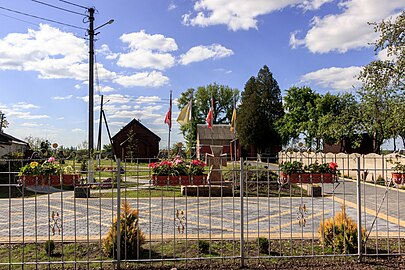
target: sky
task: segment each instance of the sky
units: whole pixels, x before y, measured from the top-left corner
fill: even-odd
[[[367,23],[395,17],[405,8],[404,0],[193,0],[118,0],[112,1],[62,0],[0,0],[0,109],[5,115],[10,126],[3,131],[20,139],[30,136],[45,139],[66,147],[83,145],[88,139],[88,45],[86,9],[71,4],[96,8],[95,28],[114,18],[114,23],[99,28],[95,44],[95,82],[94,135],[97,142],[100,96],[104,95],[104,108],[112,136],[133,119],[137,119],[161,138],[160,148],[166,148],[168,143],[168,126],[163,122],[169,107],[169,94],[173,91],[173,125],[171,135],[171,143],[183,141],[176,119],[179,113],[176,100],[184,90],[214,83],[225,85],[243,91],[244,85],[251,76],[255,76],[264,65],[268,66],[284,95],[286,90],[293,86],[309,86],[317,93],[354,91],[360,84],[356,77],[363,66],[376,59],[386,59],[384,52],[375,55],[372,43],[377,37],[372,25]],[[103,145],[109,142],[103,127]],[[50,4],[70,11],[53,8]],[[20,13],[33,15],[39,18],[25,16]]]

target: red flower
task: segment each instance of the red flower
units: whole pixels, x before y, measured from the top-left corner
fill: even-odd
[[[150,168],[156,168],[157,166],[157,164],[155,163],[149,163],[148,166]]]
[[[338,163],[332,162],[329,163],[329,168],[331,168],[333,170],[337,170],[338,165],[336,164]]]

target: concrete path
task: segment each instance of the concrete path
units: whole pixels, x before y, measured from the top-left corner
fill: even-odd
[[[73,198],[73,192],[63,192],[22,199],[0,199],[0,242],[25,242],[44,241],[49,239],[65,241],[99,241],[108,231],[116,214],[117,204],[115,199],[96,198],[84,199]],[[179,198],[133,198],[127,199],[132,207],[139,210],[140,226],[148,240],[187,239],[239,239],[241,230],[241,205],[242,201],[239,197],[209,198],[183,197]],[[248,197],[243,199],[244,220],[243,227],[246,236],[253,239],[260,236],[276,239],[303,238],[317,238],[319,223],[333,216],[343,203],[346,207],[348,215],[355,220],[357,216],[355,182],[345,181],[331,194],[333,188],[331,184],[324,185],[324,191],[327,196],[316,198],[304,197],[292,198],[284,197],[280,198]],[[388,235],[392,236],[405,234],[405,222],[402,221],[405,210],[399,202],[405,201],[404,193],[391,190],[373,226],[376,209],[384,193],[384,189],[368,186],[364,190],[364,200],[363,223],[369,230],[373,225],[372,235]]]

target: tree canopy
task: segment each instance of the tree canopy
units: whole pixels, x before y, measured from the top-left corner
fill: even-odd
[[[239,100],[239,90],[225,85],[220,85],[215,83],[205,86],[201,86],[196,89],[190,88],[182,93],[178,100],[178,108],[181,110],[192,99],[193,102],[192,107],[192,120],[189,124],[179,127],[185,139],[189,149],[194,148],[196,144],[196,134],[197,124],[203,124],[211,107],[212,99],[214,100],[214,106],[213,115],[214,117],[213,124],[223,124],[230,123],[234,106]]]
[[[243,147],[247,147],[251,145],[255,145],[259,152],[265,151],[266,149],[281,145],[281,138],[275,127],[276,121],[283,116],[284,112],[282,105],[281,91],[275,79],[267,66],[263,66],[259,71],[257,77],[252,76],[245,84],[244,92],[242,93],[241,104],[238,110],[236,128],[239,140]]]

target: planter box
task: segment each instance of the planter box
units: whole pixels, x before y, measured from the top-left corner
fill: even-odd
[[[80,175],[78,174],[62,174],[62,181],[63,185],[70,186],[72,186],[80,184]]]
[[[324,183],[332,183],[336,180],[336,176],[329,173],[324,174],[320,174],[300,173],[287,175],[283,173],[281,173],[281,178],[282,183],[295,183],[299,184]]]
[[[152,175],[152,185],[157,186],[178,186],[183,185],[181,186],[196,185],[205,185],[207,182],[207,175],[200,175],[190,176],[186,175],[176,176],[166,176],[168,175],[162,176]]]

